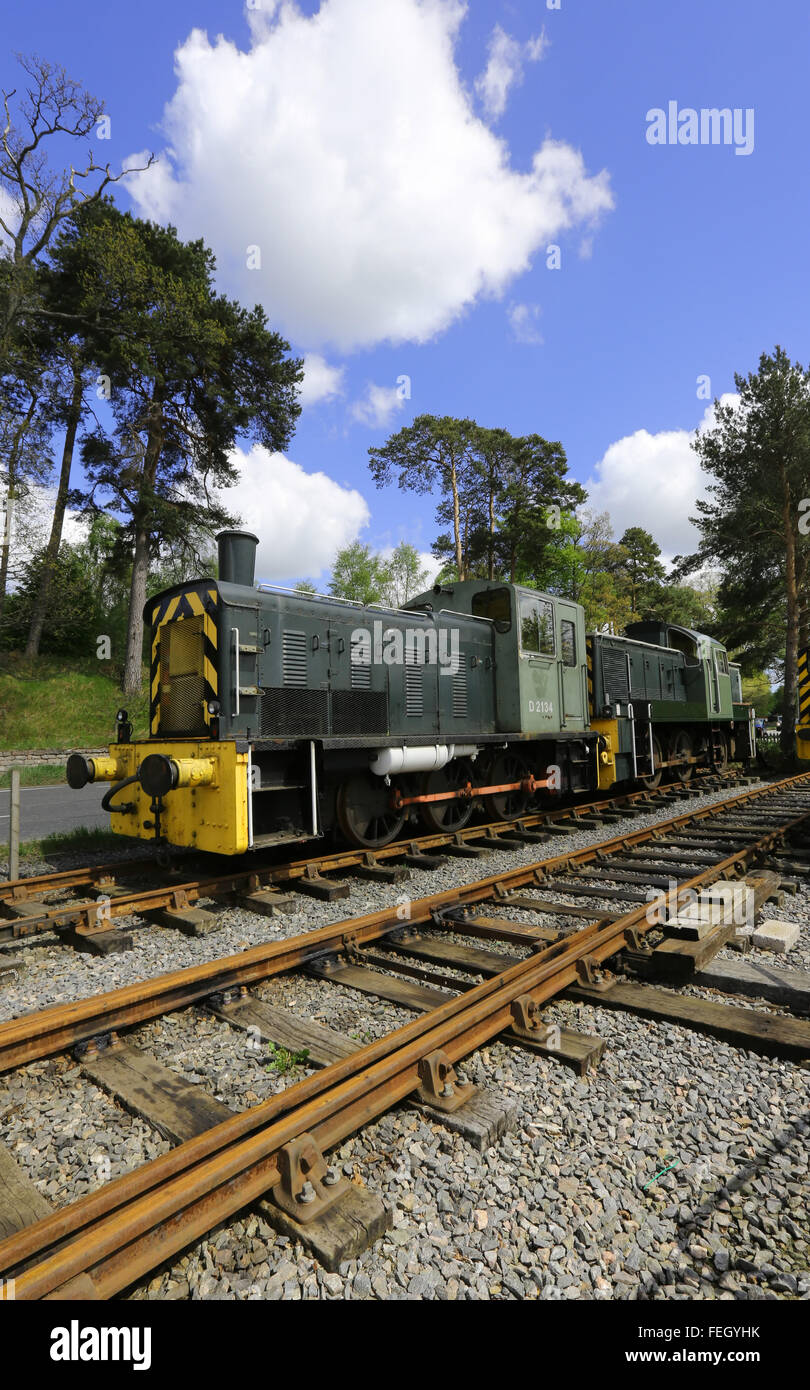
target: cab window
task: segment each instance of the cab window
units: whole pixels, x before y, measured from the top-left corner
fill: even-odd
[[[727,675],[729,674],[729,667],[727,653],[722,650],[717,650],[717,660],[719,669],[722,674]]]
[[[568,667],[576,667],[576,637],[575,624],[568,620],[561,620],[561,652],[563,664]]]
[[[511,613],[510,590],[506,588],[497,588],[479,592],[472,597],[471,611],[474,616],[483,617],[494,622],[499,632],[507,632],[511,626]]]
[[[537,654],[553,656],[555,651],[553,617],[553,606],[549,601],[528,596],[522,596],[520,600],[520,619],[521,651],[527,654]]]

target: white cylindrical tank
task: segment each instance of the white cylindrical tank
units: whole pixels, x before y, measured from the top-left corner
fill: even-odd
[[[422,772],[438,770],[444,767],[456,757],[465,757],[476,758],[478,751],[478,745],[436,744],[409,748],[399,747],[382,749],[377,752],[370,762],[370,771],[375,775],[385,777],[405,772]]]

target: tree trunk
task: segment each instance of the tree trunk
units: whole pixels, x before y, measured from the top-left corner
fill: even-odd
[[[781,749],[787,757],[795,755],[795,729],[797,702],[799,614],[799,600],[796,567],[796,547],[791,514],[791,506],[789,490],[783,472],[783,513],[785,529],[786,557],[786,590],[787,622],[784,679],[784,698],[781,737]]]
[[[60,546],[69,489],[75,440],[82,413],[83,383],[81,364],[77,356],[73,363],[73,388],[69,410],[51,532],[44,559],[38,592],[34,604],[25,653],[27,657],[37,657],[45,622],[52,579]]]
[[[488,580],[494,581],[494,542],[495,526],[494,503],[494,484],[490,477],[489,496],[489,526],[488,549]]]
[[[138,695],[142,687],[143,610],[145,602],[148,571],[150,534],[143,517],[143,493],[153,491],[163,439],[162,395],[156,386],[153,393],[139,505],[141,516],[135,518],[135,533],[130,591],[130,601],[122,691],[125,696]]]
[[[145,527],[138,526],[135,535],[130,591],[130,606],[122,689],[125,697],[140,694],[142,683],[143,608],[145,603],[149,555],[149,536]]]
[[[36,409],[37,396],[32,393],[30,404],[14,436],[9,453],[7,467],[8,481],[4,529],[0,554],[0,620],[5,604],[8,577],[13,503],[15,499],[15,485],[17,481],[17,465],[22,448],[22,444]]]
[[[796,554],[796,573],[799,609],[798,624],[798,649],[800,653],[810,646],[810,605],[808,601],[807,584],[807,561],[806,552]]]
[[[8,471],[9,479],[4,518],[4,529],[0,554],[0,627],[2,624],[2,617],[5,601],[9,562],[11,527],[11,515],[14,496],[14,470],[10,461]]]
[[[457,473],[455,455],[451,453],[451,485],[452,495],[455,557],[459,581],[466,579],[465,578],[460,529],[460,510]]]

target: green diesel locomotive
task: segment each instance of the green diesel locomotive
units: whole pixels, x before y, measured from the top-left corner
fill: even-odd
[[[226,855],[330,833],[371,851],[393,840],[413,818],[430,830],[459,831],[481,805],[493,819],[512,819],[565,793],[590,794],[624,781],[656,786],[665,772],[687,781],[697,766],[723,768],[728,759],[753,756],[752,722],[724,648],[712,639],[673,625],[636,624],[624,638],[585,633],[583,607],[569,600],[500,581],[471,580],[436,587],[394,610],[254,583],[256,536],[227,531],[219,537],[219,579],[180,585],[150,599],[145,608],[152,650],[149,739],[133,743],[125,711],[119,711],[119,740],[104,759],[71,754],[66,772],[71,786],[108,780],[105,803],[117,833]]]

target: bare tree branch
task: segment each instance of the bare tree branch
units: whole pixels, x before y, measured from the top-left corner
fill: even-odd
[[[24,95],[13,109],[17,88],[2,92],[4,122],[0,140],[0,187],[13,203],[17,215],[0,217],[0,227],[6,242],[4,259],[12,261],[13,271],[7,276],[0,313],[0,339],[5,341],[16,320],[24,313],[38,312],[26,285],[31,269],[48,249],[61,225],[72,217],[79,206],[100,200],[108,188],[132,173],[145,171],[155,162],[151,153],[146,165],[130,166],[115,174],[109,164],[97,163],[91,145],[83,168],[70,163],[67,169],[54,169],[47,158],[46,141],[88,138],[105,112],[105,106],[68,75],[64,68],[34,57],[17,56],[21,67],[30,80]]]

